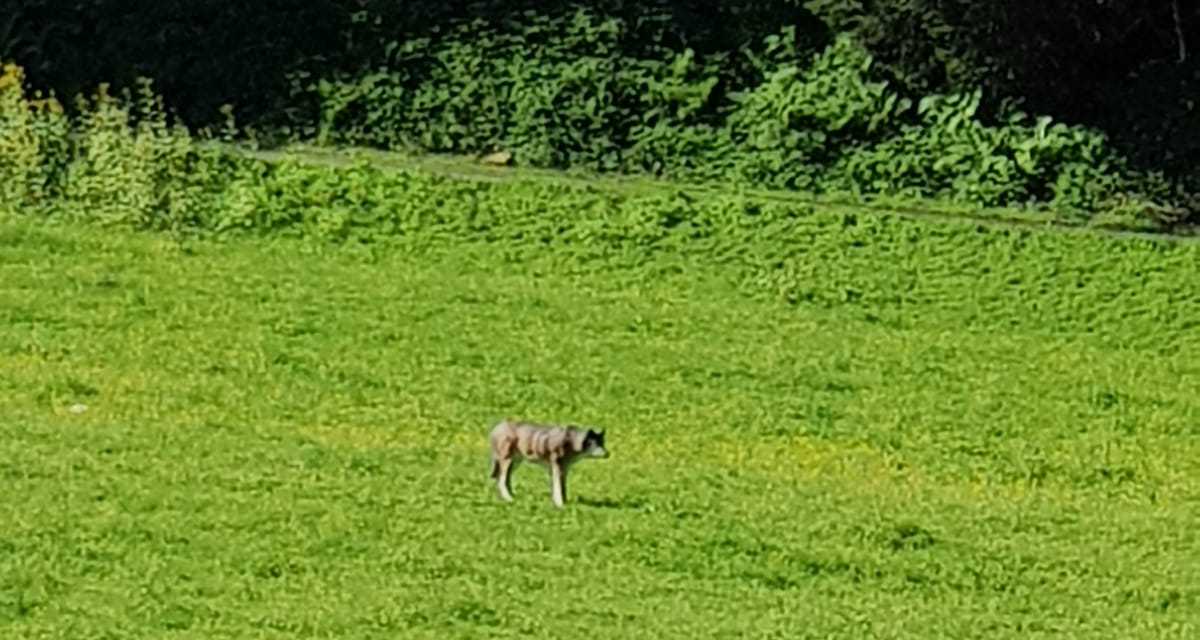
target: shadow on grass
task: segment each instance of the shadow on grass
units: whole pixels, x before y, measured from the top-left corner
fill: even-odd
[[[580,505],[593,508],[627,510],[646,510],[647,504],[644,500],[636,499],[623,499],[617,500],[609,498],[594,498],[581,496],[573,500]]]

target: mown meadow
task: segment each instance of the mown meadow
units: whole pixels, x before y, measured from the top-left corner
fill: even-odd
[[[681,256],[660,255],[641,267],[589,266],[549,251],[511,259],[494,242],[432,243],[370,250],[295,239],[192,239],[10,219],[0,229],[0,393],[4,398],[0,466],[7,490],[0,506],[0,624],[6,637],[572,637],[1189,638],[1200,626],[1195,508],[1200,497],[1196,344],[1188,334],[1121,347],[1119,337],[1153,332],[1154,312],[1095,329],[976,331],[933,303],[913,303],[922,322],[896,326],[865,317],[862,304],[821,305],[750,295],[731,268]],[[503,415],[586,422],[609,428],[613,459],[577,466],[566,511],[553,510],[539,468],[519,469],[513,506],[498,502],[487,480],[485,429]],[[1127,277],[1073,282],[1047,280],[1015,288],[1047,287],[1077,303],[1139,286]],[[1193,245],[1152,246],[1138,257],[1151,270],[1156,253],[1179,260]],[[924,280],[950,282],[956,277],[933,269]],[[1142,286],[1151,306],[1165,298]],[[1097,240],[1059,238],[1080,248]],[[946,294],[969,300],[966,286]]]
[[[778,27],[709,52],[652,44],[674,28],[661,11],[639,21],[583,9],[496,25],[465,21],[418,38],[366,13],[367,52],[317,76],[297,68],[277,117],[313,142],[375,145],[376,153],[330,163],[331,149],[271,155],[251,152],[256,134],[230,120],[221,132],[189,130],[148,83],[99,88],[72,104],[28,87],[22,67],[5,64],[0,82],[0,638],[1019,638],[1195,638],[1200,630],[1200,399],[1200,242],[1185,237],[1196,212],[1187,181],[1136,168],[1096,130],[984,104],[980,91],[910,91],[881,79],[874,58],[858,39]],[[500,503],[488,478],[486,431],[505,416],[603,427],[614,457],[575,467],[566,510],[551,508],[545,474],[532,464],[517,470],[515,504]],[[518,167],[482,167],[468,156],[508,149]],[[912,202],[954,215],[902,215],[889,206]]]

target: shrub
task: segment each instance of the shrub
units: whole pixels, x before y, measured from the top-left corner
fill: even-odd
[[[22,70],[14,65],[6,65],[0,81],[0,206],[10,213],[54,215],[141,228],[170,229],[203,228],[217,209],[217,196],[236,172],[237,162],[218,151],[198,145],[199,139],[181,125],[169,123],[160,97],[156,96],[149,81],[141,81],[136,92],[126,91],[115,97],[104,84],[89,96],[76,98],[74,119],[65,115],[61,103],[53,96],[27,98]]]
[[[386,63],[363,74],[305,83],[297,76],[296,98],[315,94],[321,106],[319,139],[400,147],[414,147],[437,152],[479,153],[504,148],[523,164],[551,167],[581,166],[603,170],[638,168],[661,169],[663,156],[651,150],[688,146],[678,140],[677,131],[697,123],[697,115],[705,110],[717,81],[714,69],[700,65],[692,51],[673,52],[659,47],[653,60],[623,55],[629,27],[621,20],[580,9],[558,17],[529,13],[518,27],[492,28],[480,21],[458,26],[444,38],[424,38],[388,43]]]
[[[870,55],[846,37],[839,37],[829,48],[815,57],[810,64],[802,65],[789,59],[765,66],[763,82],[744,94],[735,95],[727,126],[734,144],[735,170],[739,177],[753,184],[816,190],[827,180],[824,169],[837,159],[842,149],[855,142],[879,138],[911,104],[888,90],[886,82],[872,81],[866,74],[871,64]],[[773,50],[779,42],[792,41],[794,34],[786,29],[780,37],[768,43],[768,50]]]

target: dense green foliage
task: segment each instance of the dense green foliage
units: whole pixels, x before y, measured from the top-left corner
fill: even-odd
[[[1170,349],[1167,339],[1130,350],[1106,346],[1126,334],[1159,335],[1153,316],[1130,316],[1113,332],[1051,336],[1029,326],[975,333],[935,301],[913,301],[923,326],[900,329],[863,319],[863,301],[820,310],[745,299],[723,270],[661,256],[636,268],[598,268],[582,274],[556,249],[506,261],[499,243],[397,248],[390,252],[312,251],[313,244],[277,241],[179,242],[79,226],[0,221],[0,469],[0,635],[10,638],[312,637],[379,638],[655,637],[1074,638],[1188,639],[1200,632],[1200,547],[1192,530],[1200,487],[1195,345]],[[575,419],[607,427],[613,458],[575,467],[567,510],[551,509],[542,470],[531,465],[516,472],[517,503],[502,506],[487,483],[486,428],[511,412],[541,419]],[[1115,272],[1109,278],[1049,279],[1040,284],[1081,303],[1136,291],[1146,309],[1168,309],[1173,294]],[[939,298],[968,299],[973,282],[933,268],[923,277],[946,284]],[[1168,283],[1197,279],[1134,245],[1130,251]],[[840,255],[879,250],[868,232]],[[1001,240],[997,254],[1022,251]],[[938,250],[931,235],[915,245]]]
[[[1045,1],[1041,2],[952,0],[737,0],[715,3],[692,0],[601,1],[584,3],[570,0],[355,0],[268,0],[236,6],[212,0],[129,3],[124,0],[83,0],[66,4],[49,0],[27,0],[6,6],[0,26],[0,58],[15,59],[29,69],[37,84],[72,94],[104,81],[133,82],[139,74],[153,77],[190,118],[213,117],[219,104],[234,102],[252,114],[287,107],[277,99],[286,92],[286,73],[298,70],[320,73],[353,65],[376,54],[380,45],[428,36],[476,18],[490,24],[525,21],[531,9],[541,16],[557,16],[582,6],[627,22],[651,25],[625,44],[634,48],[657,42],[672,49],[690,47],[702,55],[734,52],[790,24],[819,41],[831,32],[852,34],[875,54],[886,77],[919,94],[983,88],[988,98],[1022,99],[1035,112],[1053,114],[1067,121],[1106,125],[1108,133],[1129,142],[1139,139],[1148,159],[1164,144],[1173,153],[1157,158],[1177,167],[1195,158],[1195,136],[1185,135],[1197,122],[1197,112],[1186,103],[1194,95],[1200,9],[1174,0]]]
[[[105,79],[131,84],[137,75],[150,75],[192,122],[210,121],[229,102],[259,125],[318,139],[469,153],[508,148],[522,164],[641,172],[827,192],[910,195],[982,206],[1046,205],[1082,216],[1107,215],[1158,225],[1200,212],[1191,130],[1200,114],[1190,102],[1187,59],[1163,70],[1164,47],[1128,45],[1161,28],[1164,4],[1105,3],[1094,11],[1052,2],[1043,7],[958,0],[893,0],[871,3],[780,0],[766,3],[626,2],[372,2],[258,3],[230,12],[223,3],[156,3],[131,19],[106,0],[92,0],[66,11],[41,1],[20,7],[0,51],[28,64],[36,80],[72,93]],[[1134,85],[1156,87],[1146,100],[1119,88]],[[153,42],[188,42],[163,56]],[[1100,122],[1108,133],[1085,127],[1059,122]],[[1186,10],[1176,22],[1185,29],[1197,19]],[[1023,117],[1012,104],[1047,115]],[[1100,100],[1080,99],[1093,94],[1101,74]],[[1084,33],[1102,43],[1084,47]],[[1090,113],[1082,103],[1108,105]],[[39,34],[21,26],[46,24]]]
[[[483,23],[466,24],[441,36],[392,43],[387,64],[365,74],[349,72],[336,81],[318,80],[307,86],[321,106],[321,139],[467,154],[501,148],[512,152],[519,163],[553,167],[584,167],[827,192],[904,195],[943,199],[980,206],[1042,204],[1087,215],[1122,207],[1154,224],[1153,204],[1181,206],[1185,200],[1160,179],[1135,174],[1099,133],[1013,112],[1002,124],[986,124],[979,115],[981,93],[931,94],[915,102],[873,76],[873,57],[849,37],[839,36],[827,47],[811,53],[792,27],[742,51],[744,73],[730,78],[728,58],[660,48],[631,56],[626,42],[644,39],[624,21],[583,10],[553,19],[531,15],[520,23],[494,29]]]

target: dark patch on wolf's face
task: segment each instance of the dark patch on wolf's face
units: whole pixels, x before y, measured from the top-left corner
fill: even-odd
[[[589,429],[585,435],[583,446],[584,451],[589,455],[593,457],[606,458],[610,455],[605,445],[605,435],[603,431],[596,431]]]

